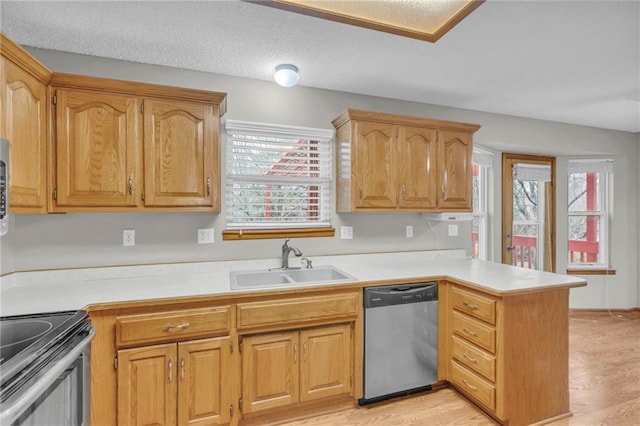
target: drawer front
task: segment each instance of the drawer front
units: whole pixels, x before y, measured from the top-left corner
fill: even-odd
[[[452,382],[460,390],[489,409],[494,411],[495,407],[495,396],[496,392],[495,388],[492,384],[466,368],[454,360],[451,361],[452,369]]]
[[[226,333],[230,330],[231,320],[231,309],[228,305],[219,307],[167,312],[161,313],[121,316],[116,319],[116,346],[124,346],[181,340],[209,335]]]
[[[496,332],[494,328],[472,318],[464,314],[458,312],[454,310],[452,324],[454,333],[489,351],[495,355],[496,337]]]
[[[452,304],[454,308],[494,325],[496,324],[496,300],[473,293],[454,286],[452,289]]]
[[[484,351],[468,343],[454,335],[453,338],[452,353],[453,357],[461,363],[494,382],[496,377],[496,362],[495,357]]]
[[[322,320],[356,316],[358,312],[359,298],[357,293],[343,295],[310,297],[289,299],[284,299],[262,302],[240,303],[237,307],[237,329],[278,325],[282,324],[288,326],[292,323],[309,322]]]

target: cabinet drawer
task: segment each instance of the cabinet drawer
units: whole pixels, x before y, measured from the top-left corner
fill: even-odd
[[[496,300],[473,293],[454,286],[452,289],[452,306],[457,309],[482,320],[494,325],[496,324]]]
[[[237,329],[277,325],[281,324],[289,327],[293,323],[297,323],[356,316],[358,312],[359,298],[357,293],[343,295],[310,297],[289,299],[283,299],[261,302],[241,303],[237,305]]]
[[[495,354],[496,336],[496,332],[494,328],[454,310],[452,324],[454,333]]]
[[[451,381],[460,390],[491,410],[495,410],[495,395],[496,391],[493,385],[476,374],[466,368],[454,360],[451,361],[452,369]]]
[[[231,310],[229,306],[166,312],[161,313],[121,316],[116,319],[116,346],[126,346],[178,340],[228,332],[230,328]]]
[[[496,362],[495,357],[480,349],[468,343],[454,335],[452,338],[453,339],[452,352],[453,357],[461,363],[484,376],[486,378],[494,382],[495,382],[496,368]]]

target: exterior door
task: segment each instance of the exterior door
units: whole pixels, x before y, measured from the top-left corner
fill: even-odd
[[[555,233],[554,208],[555,194],[554,184],[555,164],[555,158],[505,153],[503,157],[503,187],[502,202],[503,206],[502,263],[538,270],[555,271],[555,250],[554,245]]]

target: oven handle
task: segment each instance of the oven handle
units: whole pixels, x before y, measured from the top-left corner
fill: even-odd
[[[61,358],[53,361],[54,365],[44,374],[28,389],[14,401],[10,400],[3,404],[2,411],[0,414],[0,424],[12,424],[25,410],[63,374],[68,367],[72,365],[75,361],[88,346],[95,335],[95,329],[91,327],[88,335],[77,344]]]

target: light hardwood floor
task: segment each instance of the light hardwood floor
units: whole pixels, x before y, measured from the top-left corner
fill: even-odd
[[[607,312],[572,312],[570,320],[570,402],[573,416],[550,424],[556,426],[624,425],[629,426],[640,426],[640,312],[636,311],[631,313],[611,314]],[[447,388],[435,392],[360,408],[350,408],[338,412],[281,424],[288,426],[333,426],[466,425],[494,425],[494,422],[453,390]]]

